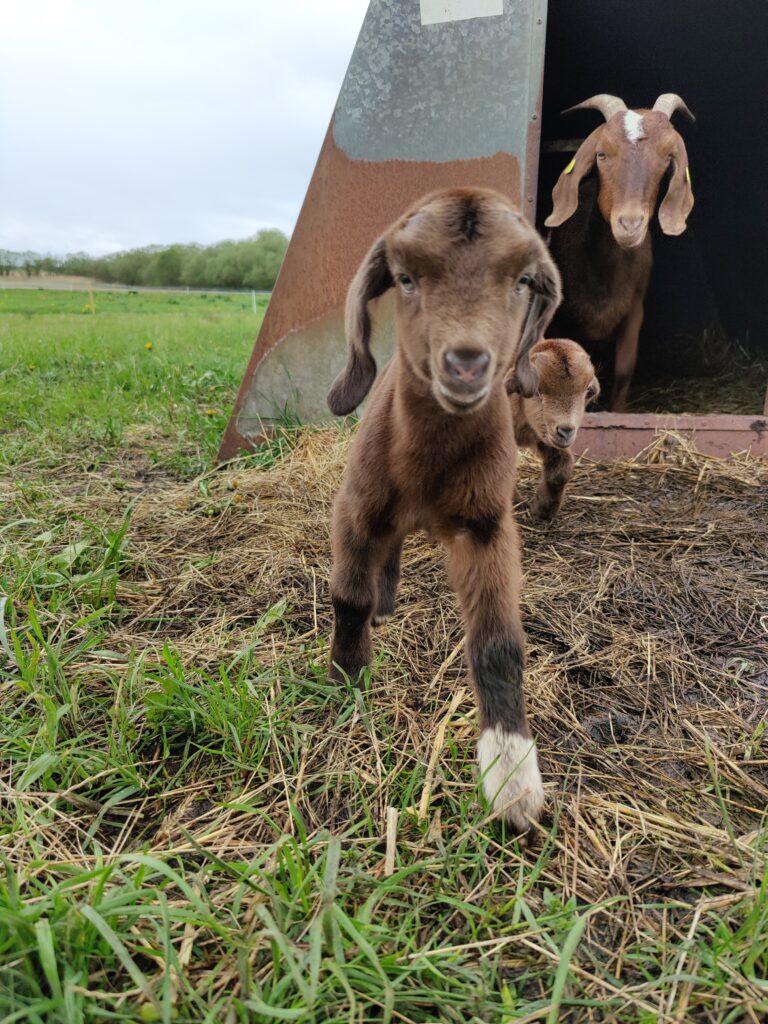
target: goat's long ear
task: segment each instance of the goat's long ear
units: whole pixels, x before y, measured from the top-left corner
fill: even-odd
[[[330,410],[336,415],[342,416],[353,412],[366,396],[372,386],[376,373],[376,364],[370,350],[371,321],[367,303],[382,294],[395,284],[387,264],[384,238],[379,238],[367,254],[351,283],[347,296],[345,312],[345,327],[347,347],[347,364],[331,386],[327,399]]]
[[[545,221],[546,227],[557,227],[573,215],[578,204],[580,182],[594,165],[597,149],[597,141],[602,125],[587,137],[579,148],[575,156],[562,172],[553,190],[553,211]]]
[[[678,137],[673,160],[674,169],[668,188],[666,196],[659,209],[658,216],[659,222],[664,233],[668,235],[680,235],[686,228],[687,218],[694,204],[687,153],[685,145],[682,138]]]
[[[508,373],[504,379],[505,388],[507,395],[522,394],[522,388],[517,375],[517,366],[515,365]],[[539,360],[538,354],[534,354],[528,358],[536,387],[538,391],[539,377],[539,372],[537,364]],[[529,394],[525,397],[532,397]]]
[[[517,350],[514,376],[517,391],[525,397],[532,397],[538,390],[538,376],[530,358],[530,350],[535,343],[542,338],[554,315],[562,299],[561,281],[559,272],[543,242],[540,242],[541,250],[536,266],[530,275],[532,279],[530,285],[531,296],[527,313]]]

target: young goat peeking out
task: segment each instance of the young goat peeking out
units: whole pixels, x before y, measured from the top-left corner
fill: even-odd
[[[491,804],[522,832],[540,815],[544,799],[535,746],[526,718],[523,694],[524,637],[519,614],[519,542],[512,514],[515,463],[512,412],[504,381],[515,359],[520,393],[532,397],[538,383],[529,362],[529,350],[545,329],[560,299],[559,274],[541,239],[504,196],[488,190],[456,189],[433,193],[414,205],[375,242],[350,286],[346,314],[348,362],[329,393],[329,406],[336,415],[353,411],[375,382],[376,366],[370,352],[369,300],[396,286],[396,352],[372,387],[369,405],[354,442],[334,509],[331,593],[335,619],[331,650],[331,677],[356,681],[371,657],[370,627],[393,614],[404,537],[423,528],[446,544],[451,582],[458,595],[467,626],[466,653],[478,703],[481,733],[478,754],[485,792]]]
[[[515,437],[518,446],[537,449],[543,461],[543,475],[535,496],[529,506],[532,518],[551,521],[561,506],[566,485],[573,472],[573,457],[569,448],[575,439],[587,405],[598,396],[600,389],[591,360],[585,350],[574,341],[567,339],[547,339],[539,342],[530,350],[530,361],[538,381],[538,390],[532,397],[521,395],[514,371],[507,379],[507,389],[511,397]],[[517,504],[525,503],[517,491],[514,498]]]

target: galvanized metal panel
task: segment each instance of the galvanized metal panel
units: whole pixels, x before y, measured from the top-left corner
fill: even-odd
[[[284,411],[309,421],[328,417],[325,394],[344,360],[343,307],[346,290],[355,269],[377,235],[415,199],[436,188],[460,185],[493,187],[507,194],[533,217],[547,0],[504,0],[502,14],[493,14],[487,2],[442,0],[444,21],[432,21],[440,5],[429,5],[424,19],[420,0],[372,0],[290,245],[219,453],[224,459],[257,440],[270,420]],[[386,359],[393,346],[385,302],[374,343],[380,359]]]
[[[333,121],[334,141],[350,158],[368,160],[406,160],[448,162],[510,152],[523,161],[528,124],[538,94],[539,80],[531,81],[532,44],[535,33],[535,5],[527,0],[509,0],[505,14],[423,25],[418,3],[372,2],[341,90]]]

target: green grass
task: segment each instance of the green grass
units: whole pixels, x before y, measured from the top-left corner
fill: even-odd
[[[76,458],[84,442],[90,459],[95,444],[110,449],[122,442],[126,428],[139,427],[173,443],[172,458],[188,472],[209,465],[225,425],[229,407],[262,320],[267,297],[257,298],[257,315],[253,315],[251,295],[214,295],[159,293],[93,292],[96,313],[92,313],[87,293],[48,290],[0,289],[0,404],[3,410],[3,450],[0,458],[11,464],[64,452]]]
[[[338,687],[327,679],[327,554],[317,540],[327,522],[329,496],[321,453],[339,443],[333,432],[286,431],[249,459],[214,474],[212,460],[259,323],[244,297],[96,295],[97,313],[83,312],[87,294],[0,291],[0,398],[3,408],[0,508],[0,1021],[63,1024],[97,1021],[254,1022],[439,1022],[506,1024],[515,1021],[760,1021],[768,1015],[768,887],[762,805],[741,776],[767,764],[762,726],[729,737],[731,760],[693,737],[693,781],[648,807],[640,787],[623,796],[620,767],[611,784],[588,777],[596,745],[560,755],[553,814],[537,846],[525,852],[488,817],[478,797],[467,697],[450,716],[431,783],[427,767],[433,742],[462,676],[458,660],[438,684],[413,672],[398,642],[386,646],[363,694]],[[458,629],[447,602],[418,641],[447,632],[436,663],[447,660]],[[617,745],[601,755],[604,773],[630,755]],[[274,507],[291,486],[295,513]],[[387,842],[389,808],[398,821],[394,845]],[[425,817],[417,809],[428,784],[434,792]]]

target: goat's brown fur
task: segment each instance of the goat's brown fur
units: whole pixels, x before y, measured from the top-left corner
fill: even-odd
[[[544,799],[522,695],[524,636],[519,614],[519,543],[512,512],[516,452],[511,407],[503,381],[515,359],[522,393],[533,394],[537,385],[527,353],[550,319],[560,297],[558,273],[541,239],[503,195],[485,190],[457,189],[434,193],[412,207],[374,245],[351,285],[347,302],[348,364],[328,394],[332,412],[349,412],[364,396],[376,373],[369,349],[368,300],[396,282],[396,353],[372,388],[369,405],[358,431],[334,507],[332,592],[335,620],[331,649],[331,677],[357,679],[371,657],[370,624],[393,613],[402,543],[408,533],[423,528],[446,544],[450,581],[458,595],[467,626],[467,658],[477,697],[482,735],[478,748],[487,796],[522,831],[539,813]]]
[[[553,189],[553,211],[544,223],[553,229],[550,241],[551,251],[563,275],[564,301],[552,331],[573,334],[587,344],[616,340],[611,410],[624,410],[636,362],[645,298],[652,267],[652,251],[648,228],[665,174],[671,170],[667,193],[657,213],[663,232],[674,236],[684,231],[693,202],[685,143],[662,109],[628,111],[624,109],[614,113],[587,137]],[[628,114],[640,122],[638,138],[633,139],[626,120]],[[677,96],[675,109],[687,109]],[[604,97],[620,105],[624,105],[614,97]],[[598,177],[588,177],[595,167]]]
[[[551,520],[561,508],[566,485],[572,474],[574,460],[570,449],[580,426],[587,404],[596,398],[600,389],[591,360],[583,348],[570,339],[549,339],[538,342],[531,350],[530,359],[539,383],[537,393],[531,397],[520,395],[513,371],[507,382],[513,414],[515,438],[518,446],[537,450],[543,461],[543,474],[535,496],[529,506],[531,517],[542,520]],[[516,491],[516,504],[526,504]]]

